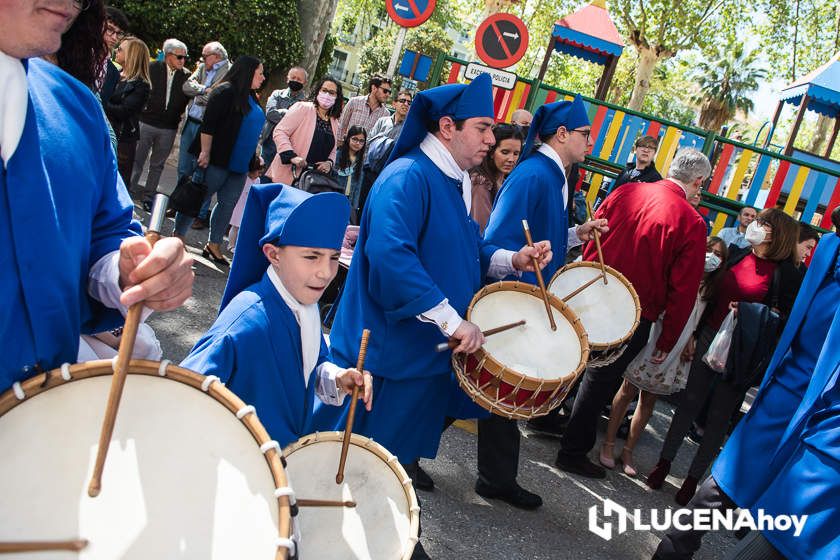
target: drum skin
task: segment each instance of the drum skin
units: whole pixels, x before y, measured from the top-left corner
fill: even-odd
[[[274,488],[287,485],[278,449],[263,453],[259,447],[269,439],[253,413],[245,413],[241,422],[234,413],[245,405],[218,382],[209,383],[207,394],[200,389],[205,377],[181,368],[136,359],[131,362],[103,475],[101,495],[92,499],[86,493],[95,458],[100,430],[111,381],[112,361],[89,362],[64,369],[71,381],[63,379],[59,370],[51,371],[45,388],[43,374],[20,384],[26,398],[20,401],[11,389],[0,397],[0,447],[5,451],[0,470],[0,541],[87,539],[90,544],[79,553],[3,554],[3,559],[29,560],[42,557],[57,560],[286,558],[287,550],[277,546],[277,538],[291,536],[288,498],[275,499]],[[158,376],[162,370],[170,377]]]
[[[301,507],[297,519],[300,525],[302,540],[300,545],[301,557],[307,560],[409,560],[418,538],[420,508],[410,479],[394,455],[372,440],[357,434],[351,436],[342,484],[338,485],[335,480],[341,452],[343,432],[319,432],[302,438],[284,449],[287,460],[287,471],[295,489],[297,499],[312,498],[355,502],[357,507]]]
[[[508,418],[526,419],[546,414],[561,404],[585,367],[589,352],[586,334],[577,317],[561,300],[549,296],[557,331],[551,331],[544,302],[536,286],[519,282],[499,282],[485,287],[475,295],[467,311],[467,319],[485,330],[524,319],[527,324],[487,337],[484,345],[471,355],[453,354],[453,368],[461,386],[476,403],[493,413]]]

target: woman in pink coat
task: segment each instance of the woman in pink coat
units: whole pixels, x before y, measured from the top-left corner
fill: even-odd
[[[313,166],[322,173],[327,174],[331,171],[335,161],[338,130],[338,119],[341,115],[343,98],[341,85],[331,77],[324,77],[316,84],[309,101],[294,104],[275,128],[273,138],[277,147],[277,153],[267,173],[274,182],[288,184],[308,166]]]

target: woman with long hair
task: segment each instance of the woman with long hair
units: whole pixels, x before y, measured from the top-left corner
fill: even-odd
[[[367,139],[367,132],[362,126],[354,125],[348,131],[343,142],[336,155],[336,164],[333,175],[344,188],[345,194],[349,197],[352,209],[358,209],[360,190],[363,178],[362,168]]]
[[[289,184],[308,166],[312,166],[320,172],[326,174],[330,173],[335,162],[339,124],[338,120],[341,116],[343,100],[343,92],[340,82],[329,76],[325,76],[315,84],[308,101],[295,103],[276,127],[273,136],[278,151],[267,173],[275,182]]]
[[[624,374],[624,380],[612,402],[609,421],[605,437],[600,450],[599,461],[606,468],[615,468],[614,448],[617,434],[630,403],[638,396],[639,400],[631,421],[629,433],[620,455],[624,473],[631,477],[637,474],[633,457],[633,451],[650,418],[659,395],[674,394],[685,387],[691,365],[689,341],[699,322],[708,302],[714,299],[717,288],[723,275],[722,263],[726,262],[728,254],[726,245],[719,237],[711,237],[707,242],[707,249],[704,274],[694,308],[674,348],[661,364],[652,364],[649,359],[654,350],[662,328],[661,318],[652,329],[648,344],[628,366]]]
[[[717,454],[726,435],[730,420],[741,405],[747,389],[723,377],[704,362],[703,358],[727,315],[741,302],[763,303],[778,315],[783,325],[791,311],[802,277],[796,267],[799,227],[797,222],[781,210],[770,208],[759,213],[755,221],[748,226],[745,237],[751,246],[731,250],[715,296],[708,304],[699,324],[697,336],[690,339],[687,354],[693,359],[686,386],[674,415],[662,448],[659,461],[647,479],[648,486],[654,489],[661,488],[679,449],[693,422],[709,397],[709,408],[702,442],[692,461],[688,474],[674,499],[681,505],[687,504],[696,491],[698,482]]]
[[[105,26],[105,8],[103,0],[90,0],[89,4],[78,16],[70,27],[62,36],[61,47],[54,55],[44,57],[83,83],[94,92],[97,90],[97,82],[103,77],[104,67],[102,62],[108,57],[108,48],[103,38],[103,34]]]
[[[133,165],[136,146],[139,135],[139,116],[149,97],[151,90],[149,71],[149,50],[143,41],[132,36],[121,42],[116,51],[115,60],[122,68],[120,80],[109,99],[103,101],[106,114],[114,130],[117,140],[117,150],[118,170],[125,183],[129,184]]]
[[[472,185],[472,194],[471,215],[479,225],[482,235],[487,224],[495,198],[504,180],[508,176],[515,166],[520,154],[524,140],[521,128],[516,125],[502,123],[494,126],[493,131],[495,143],[480,165],[470,170],[470,177]]]
[[[264,81],[263,63],[253,56],[240,56],[233,64],[223,80],[214,90],[209,99],[198,136],[190,149],[197,157],[198,169],[194,175],[195,180],[204,182],[207,187],[207,198],[217,195],[217,203],[210,217],[209,239],[203,250],[203,256],[219,264],[227,265],[228,261],[223,254],[221,244],[235,206],[244,187],[250,163],[256,152],[259,137],[265,118],[255,94]],[[194,218],[178,213],[176,217],[174,234],[183,239],[190,228]]]

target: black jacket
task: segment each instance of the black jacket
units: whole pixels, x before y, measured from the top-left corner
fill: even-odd
[[[99,92],[101,101],[104,106],[113,93],[120,79],[120,70],[110,58],[107,61],[105,75]]]
[[[655,167],[655,164],[652,162],[635,177],[631,178],[631,173],[635,168],[635,163],[634,162],[627,164],[625,169],[614,181],[610,188],[611,192],[623,184],[631,182],[638,182],[649,183],[658,181],[662,179],[662,177]]]
[[[140,122],[157,128],[168,129],[177,129],[179,123],[183,113],[190,99],[183,92],[183,85],[189,77],[189,73],[185,70],[175,70],[169,96],[169,105],[166,104],[166,97],[168,70],[167,64],[163,61],[156,61],[151,63],[149,68],[151,83],[151,93],[145,106],[139,118]]]
[[[197,155],[201,152],[200,134],[208,134],[213,136],[210,155],[210,164],[227,169],[235,145],[244,116],[235,109],[235,92],[231,83],[227,82],[221,84],[210,94],[199,132],[190,149],[190,153]]]
[[[105,112],[114,130],[118,141],[131,141],[139,138],[139,116],[150,94],[150,85],[141,79],[135,79],[130,81],[122,80],[118,83],[109,99],[104,104]]]

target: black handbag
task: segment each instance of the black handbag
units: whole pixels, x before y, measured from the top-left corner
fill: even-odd
[[[207,184],[195,174],[181,177],[170,197],[169,203],[169,207],[180,213],[193,218],[197,217],[206,197],[207,191]]]
[[[324,174],[313,168],[307,167],[294,181],[292,185],[308,193],[315,194],[325,192],[335,192],[340,194],[344,194],[344,190],[337,181],[328,175]],[[294,165],[293,167],[293,175],[294,173]]]

